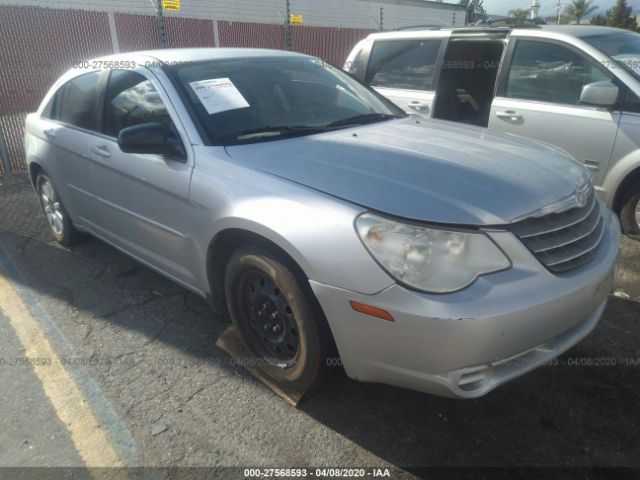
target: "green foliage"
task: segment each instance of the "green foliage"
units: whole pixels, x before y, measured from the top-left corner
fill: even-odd
[[[520,20],[526,20],[529,16],[529,10],[525,9],[514,9],[509,12],[509,17],[512,18]]]
[[[473,22],[478,14],[485,14],[486,12],[483,5],[483,0],[459,0],[459,4],[464,6],[467,13],[467,16],[470,22]]]
[[[628,6],[626,0],[618,0],[615,6],[607,12],[607,18],[608,26],[632,30],[637,30],[638,26],[635,17],[631,16],[632,8]]]
[[[593,17],[591,21],[592,25],[610,26],[611,27],[626,29],[634,31],[638,31],[639,28],[635,18],[632,14],[632,8],[628,5],[626,0],[618,0],[615,6],[607,11],[605,16],[600,15]]]
[[[565,9],[565,14],[572,20],[579,24],[582,19],[595,12],[600,7],[594,6],[592,0],[573,0]]]
[[[608,20],[606,16],[604,15],[597,15],[593,17],[592,16],[591,23],[592,25],[605,26],[609,25],[607,24]]]

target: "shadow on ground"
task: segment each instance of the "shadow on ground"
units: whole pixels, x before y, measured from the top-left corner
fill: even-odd
[[[599,327],[587,339],[560,358],[557,364],[549,365],[498,389],[482,399],[462,401],[441,398],[381,385],[354,382],[340,374],[304,402],[299,412],[323,425],[347,441],[389,463],[406,468],[432,466],[637,466],[640,436],[637,426],[640,420],[640,336],[636,245],[626,241],[620,298],[612,297]],[[181,406],[205,392],[202,409],[228,395],[242,409],[254,408],[267,414],[261,428],[283,428],[277,423],[295,414],[261,386],[246,387],[253,380],[238,367],[230,364],[225,355],[213,346],[227,325],[213,314],[204,300],[163,278],[101,242],[90,238],[68,251],[51,242],[46,225],[31,194],[18,187],[15,194],[0,196],[0,241],[44,303],[53,302],[64,303],[67,312],[62,329],[79,351],[118,359],[148,351],[150,356],[159,351],[192,359],[191,367],[168,373],[157,366],[116,364],[108,367],[91,367],[133,427],[147,411],[138,410],[138,402],[157,406],[160,417],[174,419],[187,407]],[[207,443],[207,422],[218,422],[220,417],[199,411],[175,433],[189,438],[174,442],[173,464],[189,457],[182,449],[199,441]],[[227,371],[221,380],[193,382],[189,375],[199,376],[207,364],[223,366]],[[255,405],[255,398],[265,398],[275,413],[271,419],[267,410]],[[250,399],[240,399],[247,387],[253,392]],[[296,425],[308,425],[307,420],[296,418]],[[304,432],[294,432],[293,438],[304,439]],[[257,442],[264,442],[257,425]],[[319,458],[326,445],[317,445]],[[141,442],[153,449],[151,442],[142,438]],[[132,376],[130,369],[142,369]],[[247,409],[237,415],[251,415]]]

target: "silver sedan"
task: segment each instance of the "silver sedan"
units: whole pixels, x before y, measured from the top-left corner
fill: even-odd
[[[360,380],[387,383],[447,396],[475,397],[554,358],[584,337],[597,325],[612,287],[620,243],[620,229],[616,217],[595,197],[590,174],[564,153],[545,145],[477,128],[409,116],[374,91],[315,57],[270,50],[193,49],[144,52],[81,62],[53,86],[37,111],[27,117],[25,143],[31,178],[56,239],[70,246],[81,232],[90,233],[210,301],[216,311],[229,317],[265,375],[282,388],[304,390],[316,384],[330,368],[341,364],[350,377]]]

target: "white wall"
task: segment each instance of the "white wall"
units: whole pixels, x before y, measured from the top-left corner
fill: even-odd
[[[420,7],[382,2],[354,0],[324,0],[320,3],[316,0],[291,0],[291,10],[293,14],[304,14],[304,24],[309,25],[364,28],[378,28],[381,6],[383,10],[383,25],[386,30],[404,26],[425,25],[453,26],[453,11],[448,9],[425,6]],[[456,26],[464,25],[464,15],[461,11],[456,13]]]
[[[304,25],[378,29],[380,7],[384,7],[384,28],[387,30],[403,26],[420,25],[428,25],[454,26],[454,7],[435,5],[416,6],[404,5],[399,2],[380,2],[364,0],[291,0],[291,13],[304,16]],[[175,16],[206,19],[278,24],[282,24],[285,14],[285,0],[182,0],[182,10],[178,13],[166,12],[167,16]],[[0,0],[0,5],[34,6],[119,12],[151,15],[155,13],[153,0]],[[464,26],[464,14],[459,9],[455,15],[455,26]]]
[[[155,11],[151,0],[0,0],[0,5],[29,6],[34,6],[54,8],[63,8],[106,11],[120,11],[130,13],[149,14],[153,14]]]

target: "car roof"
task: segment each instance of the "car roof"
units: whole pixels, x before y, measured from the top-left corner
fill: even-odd
[[[162,49],[138,51],[111,55],[95,60],[122,60],[136,58],[143,58],[169,64],[173,63],[242,58],[271,57],[294,57],[298,58],[303,57],[314,58],[303,54],[288,51],[271,49],[247,48],[172,48],[168,49]]]
[[[515,26],[489,25],[483,25],[452,28],[445,28],[426,26],[422,26],[408,27],[392,31],[374,33],[368,36],[373,39],[380,38],[407,37],[413,35],[427,33],[436,35],[440,32],[447,35],[459,33],[509,33],[515,30],[541,30],[576,37],[582,37],[619,32],[624,32],[625,30],[609,27],[586,25],[544,25],[524,24]]]
[[[548,30],[553,32],[560,33],[577,37],[581,37],[626,31],[626,30],[610,27],[587,25],[542,25],[539,27],[543,30]]]

